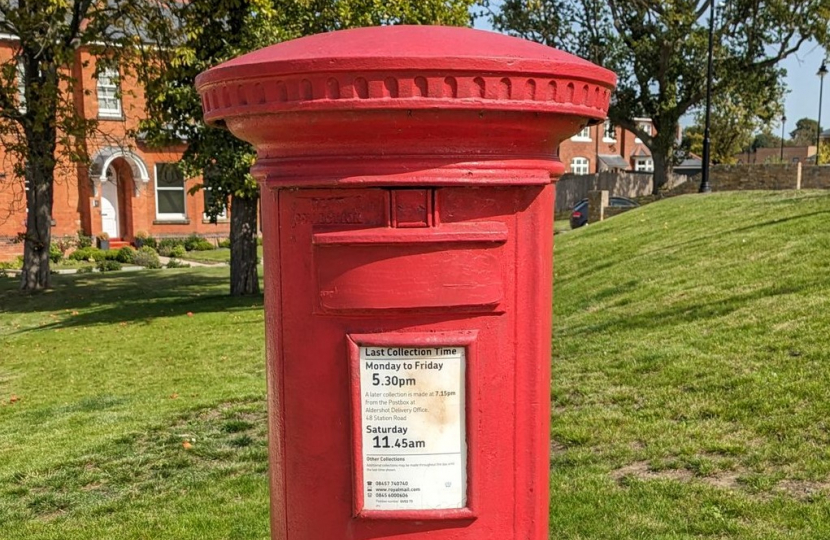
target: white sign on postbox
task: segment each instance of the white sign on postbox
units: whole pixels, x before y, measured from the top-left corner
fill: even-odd
[[[465,389],[466,349],[462,346],[426,347],[362,346],[359,351],[360,374],[363,492],[364,510],[420,510],[457,509],[466,507],[466,462]]]

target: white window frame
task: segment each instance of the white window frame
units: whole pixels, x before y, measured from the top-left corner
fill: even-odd
[[[580,131],[580,132],[575,135],[571,137],[571,140],[577,142],[590,142],[592,141],[590,132],[590,128],[591,127],[587,126]]]
[[[203,200],[204,208],[207,209],[207,202],[205,199],[207,198],[208,192],[212,191],[212,187],[203,187]],[[223,211],[216,216],[217,221],[222,221],[228,219],[227,212],[227,204]],[[205,212],[203,212],[203,221],[210,221],[210,216]]]
[[[651,122],[644,122],[642,121],[637,123],[637,127],[643,131],[645,131],[650,137],[652,134],[652,126]],[[643,142],[640,138],[635,135],[635,143],[641,143]]]
[[[606,120],[603,126],[603,136],[602,141],[605,143],[616,143],[617,141],[616,131],[616,127],[611,124],[610,120]],[[613,136],[611,137],[608,136],[609,130]]]
[[[187,221],[187,193],[185,184],[187,180],[182,176],[182,185],[181,189],[177,187],[159,187],[159,172],[160,166],[170,166],[177,168],[175,163],[162,162],[154,164],[155,194],[154,192],[155,202],[155,213],[157,221]],[[184,212],[180,214],[178,213],[159,213],[159,199],[158,197],[159,191],[181,191],[184,205]]]
[[[570,166],[572,174],[579,175],[585,175],[590,174],[590,160],[587,158],[579,156],[572,158]]]
[[[122,106],[118,81],[120,77],[118,70],[110,67],[105,67],[98,73],[96,87],[97,91],[98,113],[99,117],[108,118],[122,118]],[[107,103],[108,101],[115,104],[111,106]]]
[[[27,111],[25,92],[26,87],[25,82],[25,67],[22,61],[18,61],[16,68],[17,89],[18,111],[25,114]]]
[[[634,170],[637,172],[654,172],[654,165],[653,158],[649,157],[636,157],[635,160],[635,166]]]

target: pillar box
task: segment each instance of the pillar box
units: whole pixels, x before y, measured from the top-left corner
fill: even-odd
[[[541,540],[548,539],[551,302],[554,181],[565,169],[555,155],[560,141],[605,118],[615,77],[611,72],[555,49],[495,33],[447,27],[392,26],[339,31],[281,43],[218,65],[196,79],[208,124],[225,127],[256,147],[258,157],[252,171],[262,187],[272,538],[282,540]]]

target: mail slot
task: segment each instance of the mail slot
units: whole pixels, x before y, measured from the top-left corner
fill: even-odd
[[[605,118],[615,78],[612,73],[568,54],[520,39],[470,29],[402,26],[339,31],[278,44],[215,67],[197,79],[207,123],[225,127],[257,148],[258,158],[252,171],[261,184],[264,249],[272,536],[276,540],[539,540],[548,539],[551,304],[554,182],[564,169],[555,154],[560,141]]]

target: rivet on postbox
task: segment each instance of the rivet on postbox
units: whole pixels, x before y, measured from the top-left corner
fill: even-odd
[[[604,120],[616,78],[611,72],[560,51],[505,35],[460,28],[394,26],[340,31],[293,40],[248,54],[207,71],[196,80],[209,124],[222,125],[257,148],[258,158],[252,172],[261,184],[266,292],[266,338],[270,436],[271,528],[274,540],[542,540],[548,538],[551,300],[554,189],[552,183],[565,169],[555,156],[558,144],[588,123]],[[232,103],[216,96],[257,96]]]

